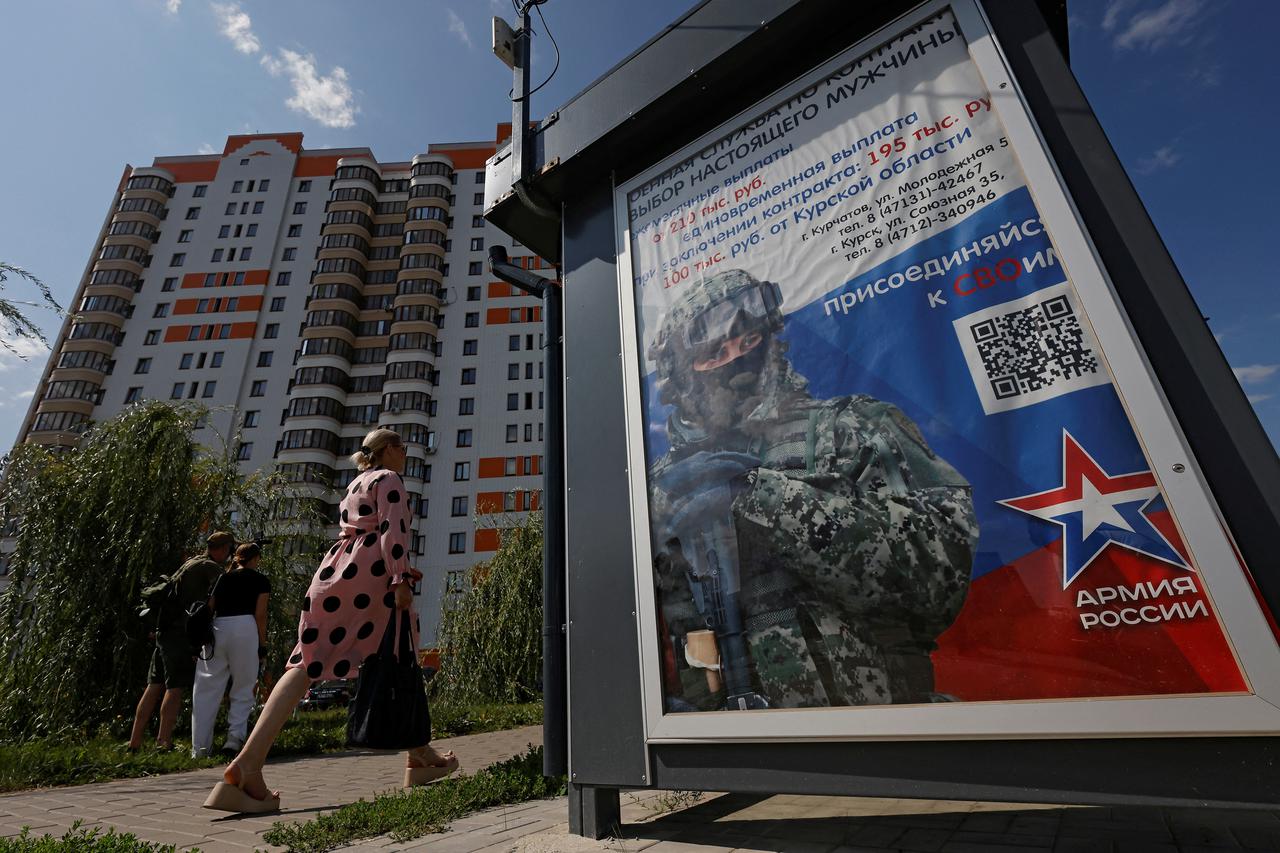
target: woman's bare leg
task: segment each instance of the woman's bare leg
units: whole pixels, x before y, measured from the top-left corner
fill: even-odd
[[[256,723],[245,744],[232,763],[245,775],[251,777],[262,770],[269,751],[284,724],[291,715],[311,683],[311,679],[302,668],[288,669],[276,683]],[[245,790],[252,796],[260,798],[270,794],[263,781],[259,780],[246,783]]]

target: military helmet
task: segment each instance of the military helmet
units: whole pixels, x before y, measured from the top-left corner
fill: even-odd
[[[706,279],[685,284],[685,292],[669,309],[649,350],[649,357],[657,363],[659,376],[668,377],[673,372],[677,358],[693,357],[734,334],[743,334],[749,331],[776,332],[783,327],[780,289],[776,283],[759,280],[743,270],[729,270]]]

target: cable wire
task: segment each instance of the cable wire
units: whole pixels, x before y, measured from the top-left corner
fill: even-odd
[[[541,6],[548,0],[528,0],[525,8],[532,6],[537,13],[546,33],[552,44],[555,51],[555,62],[552,70],[545,80],[528,92],[530,97],[550,82],[557,72],[560,62],[560,52],[558,46],[541,10]],[[518,102],[525,99],[514,97],[514,88],[509,93],[509,101]],[[511,0],[518,14],[524,14],[519,5],[518,0]]]

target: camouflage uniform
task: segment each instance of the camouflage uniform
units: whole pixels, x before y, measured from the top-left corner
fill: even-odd
[[[759,282],[738,270],[696,284],[670,312],[653,348],[664,400],[677,406],[667,425],[672,449],[651,468],[649,481],[659,600],[668,630],[677,638],[708,625],[696,605],[685,557],[663,525],[690,498],[670,474],[683,462],[713,473],[697,480],[691,491],[716,487],[713,478],[732,474],[731,511],[737,538],[741,614],[754,688],[774,707],[813,707],[936,701],[930,657],[937,636],[949,627],[964,602],[978,533],[969,484],[954,468],[931,451],[916,425],[893,405],[860,394],[816,401],[807,394],[807,382],[793,371],[775,334],[782,322],[779,310],[761,346],[767,348],[741,419],[734,428],[709,432],[689,420],[683,398],[695,391],[670,337],[702,309]],[[751,459],[756,467],[722,465],[720,459]]]

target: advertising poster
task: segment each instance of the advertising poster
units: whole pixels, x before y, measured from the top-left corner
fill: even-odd
[[[665,712],[1246,692],[1247,688],[1201,576],[1141,447],[1077,292],[1055,248],[956,21],[948,10],[810,83],[800,83],[755,117],[665,170],[630,185],[625,201],[645,437],[646,486]]]

